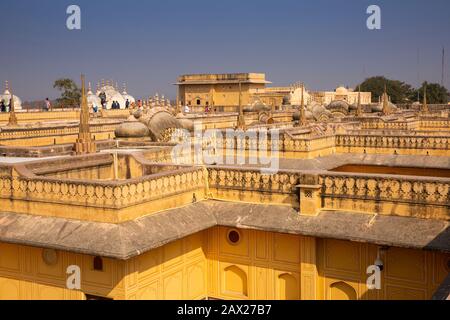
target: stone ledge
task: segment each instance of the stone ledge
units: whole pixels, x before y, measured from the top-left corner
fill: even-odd
[[[322,211],[318,216],[309,217],[299,216],[296,210],[288,206],[276,206],[214,201],[205,201],[180,208],[173,209],[117,225],[113,224],[82,221],[59,218],[34,216],[10,213],[0,213],[0,242],[11,243],[44,248],[48,248],[122,260],[126,260],[190,235],[217,226],[221,226],[301,235],[371,243],[379,245],[450,252],[450,230],[448,221],[388,216],[375,216],[367,214],[331,211],[327,212]]]

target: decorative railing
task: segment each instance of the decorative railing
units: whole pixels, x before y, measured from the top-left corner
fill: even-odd
[[[420,122],[420,127],[423,128],[441,128],[445,129],[450,130],[450,120],[440,119],[432,120],[434,119],[422,119]]]
[[[292,139],[285,135],[283,141],[283,145],[281,150],[288,152],[305,152],[335,147],[335,135],[329,135],[304,139],[300,138],[296,138]]]
[[[294,195],[296,194],[295,187],[299,184],[301,173],[299,172],[285,170],[272,174],[264,174],[261,170],[255,169],[236,168],[226,167],[208,167],[208,179],[210,188],[224,189],[246,191],[252,191],[276,193]]]
[[[262,137],[257,135],[251,137],[251,133],[247,133],[247,136],[244,135],[236,137],[227,137],[223,138],[223,147],[226,149],[238,149],[242,151],[255,150],[259,150],[263,149],[268,151],[285,152],[307,152],[335,146],[335,139],[334,135],[327,135],[315,137],[303,137],[301,138],[288,136],[285,132],[281,131],[276,136],[268,134]]]
[[[446,136],[387,136],[365,135],[336,135],[336,146],[343,147],[364,147],[387,148],[397,148],[420,149],[433,149],[450,150],[450,137]]]
[[[369,119],[365,118],[361,123],[361,128],[364,129],[386,129],[403,130],[407,130],[413,128],[415,128],[419,126],[419,121],[402,121],[388,122],[384,121],[381,119]]]
[[[367,200],[395,202],[399,202],[424,205],[428,206],[437,205],[450,207],[450,179],[446,178],[405,177],[395,176],[368,175],[358,174],[333,174],[327,173],[319,176],[319,183],[322,187],[322,197],[341,198]]]
[[[174,195],[205,187],[205,178],[203,170],[198,168],[184,169],[162,173],[131,180],[102,182],[78,180],[65,180],[42,177],[26,177],[20,176],[14,177],[2,174],[0,169],[0,197],[6,199],[59,203],[106,208],[120,208]]]
[[[16,128],[4,129],[0,131],[0,140],[6,140],[24,138],[37,137],[54,136],[69,135],[78,134],[79,130],[79,125],[72,125],[70,126],[65,126],[57,127],[49,128],[51,127],[35,128]],[[114,131],[119,123],[113,123],[111,124],[91,124],[90,129],[93,134],[97,133],[110,132],[114,132]]]

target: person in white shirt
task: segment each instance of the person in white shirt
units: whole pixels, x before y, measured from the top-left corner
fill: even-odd
[[[49,99],[50,98],[46,98],[45,103],[45,107],[46,111],[50,111],[51,109],[51,103]]]

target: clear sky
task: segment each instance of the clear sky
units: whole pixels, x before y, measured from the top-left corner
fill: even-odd
[[[296,81],[304,81],[309,88],[316,90],[331,90],[340,85],[353,86],[364,78],[373,75],[383,75],[415,85],[425,80],[440,83],[442,46],[446,47],[446,87],[450,88],[450,0],[392,0],[388,1],[364,0],[257,0],[162,0],[158,1],[136,0],[38,0],[1,0],[0,37],[0,81],[10,80],[16,94],[24,100],[54,98],[59,95],[52,87],[53,81],[64,76],[79,81],[79,74],[84,72],[93,85],[103,78],[127,83],[130,93],[138,97],[158,92],[174,98],[176,94],[174,83],[178,75],[192,73],[264,72],[273,85],[287,85]],[[66,27],[66,9],[71,3],[81,6],[82,31],[69,31]],[[366,8],[372,4],[380,5],[382,30],[371,31],[366,28]]]

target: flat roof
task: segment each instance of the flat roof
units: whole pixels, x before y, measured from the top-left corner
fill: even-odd
[[[204,84],[234,84],[239,83],[268,84],[272,83],[265,79],[265,73],[228,73],[226,74],[188,74],[179,76],[175,85],[181,85]]]

